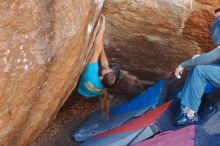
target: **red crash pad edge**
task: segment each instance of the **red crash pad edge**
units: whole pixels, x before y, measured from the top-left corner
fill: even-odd
[[[135,131],[145,127],[151,125],[165,112],[172,102],[172,100],[170,100],[162,105],[148,112],[143,115],[128,122],[120,126],[107,131],[102,133],[95,136],[93,137],[96,138],[100,138],[111,134],[115,134],[127,132]]]

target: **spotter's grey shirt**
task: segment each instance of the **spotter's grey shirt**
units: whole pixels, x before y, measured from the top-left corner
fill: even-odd
[[[201,55],[193,59],[190,59],[185,61],[180,64],[183,68],[193,67],[194,66],[198,65],[213,64],[219,64],[220,66],[220,48],[216,48],[211,51],[207,53]]]

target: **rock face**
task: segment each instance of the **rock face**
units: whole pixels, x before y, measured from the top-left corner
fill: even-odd
[[[79,76],[86,62],[91,50],[95,34],[97,30],[95,26],[103,4],[103,0],[61,0],[50,0],[46,1],[42,0],[33,0],[29,1],[23,0],[1,1],[0,8],[0,87],[1,98],[0,99],[0,145],[10,146],[14,145],[18,146],[22,145],[26,145],[36,138],[54,117],[76,84]]]
[[[96,25],[104,0],[33,0],[29,1],[25,0],[8,0],[0,2],[0,91],[1,95],[0,100],[0,145],[13,146],[26,145],[39,135],[55,116],[58,111],[76,85],[79,76],[90,54],[99,23]],[[168,76],[169,73],[173,71],[180,61],[184,60],[190,57],[194,54],[204,52],[209,50],[213,47],[210,41],[210,34],[209,30],[210,24],[214,17],[211,11],[220,6],[220,0],[120,0],[106,0],[104,8],[104,12],[107,17],[107,23],[105,41],[107,52],[110,56],[112,61],[120,63],[123,69],[130,71],[143,79],[156,79]]]
[[[112,61],[119,63],[126,70],[130,71],[143,79],[155,80],[169,76],[170,72],[174,71],[177,65],[182,61],[191,58],[193,54],[205,52],[213,48],[210,39],[210,34],[209,30],[210,24],[214,17],[213,12],[214,9],[220,7],[220,0],[139,0],[106,0],[104,6],[104,12],[107,19],[107,28],[105,40],[105,45],[107,49],[107,53],[110,54]]]

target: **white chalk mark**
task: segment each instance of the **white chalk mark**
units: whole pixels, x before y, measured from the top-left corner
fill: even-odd
[[[24,58],[23,61],[25,64],[27,62],[27,58]]]
[[[7,57],[3,57],[2,60],[4,63],[5,65],[7,62]]]
[[[20,63],[21,61],[21,59],[19,57],[17,60],[17,63]]]
[[[144,6],[144,1],[140,0],[134,0],[132,4],[130,5],[133,6],[135,8],[140,8]]]
[[[21,50],[23,50],[23,45],[22,45],[18,48]]]
[[[173,3],[177,6],[182,7],[184,9],[192,9],[193,1],[194,0],[171,0],[172,2]]]
[[[25,71],[26,70],[30,67],[26,64],[25,66],[24,66]]]
[[[91,23],[90,22],[87,29],[87,33],[90,34],[91,34],[92,30],[93,32],[93,27]]]
[[[103,5],[104,1],[105,0],[95,0],[95,4],[97,4],[99,9],[101,9]]]
[[[154,42],[160,42],[161,40],[161,38],[157,36],[149,36],[148,34],[147,38],[149,41]]]

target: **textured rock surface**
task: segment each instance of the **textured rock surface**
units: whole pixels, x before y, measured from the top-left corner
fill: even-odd
[[[94,37],[96,33],[92,33],[95,27],[95,23],[97,19],[104,0],[50,0],[46,1],[42,0],[33,0],[29,1],[21,0],[6,0],[1,2],[0,7],[0,96],[0,145],[4,145],[8,146],[15,145],[26,145],[39,135],[55,116],[57,112],[63,104],[74,87],[81,71],[85,65],[92,46]],[[105,41],[107,52],[111,57],[111,61],[120,63],[124,69],[130,71],[135,74],[144,79],[158,79],[166,76],[175,69],[179,62],[188,58],[194,54],[210,50],[212,47],[210,40],[209,26],[213,18],[212,12],[215,8],[220,6],[220,0],[114,0],[106,0],[104,12],[107,17],[107,27]]]
[[[89,1],[81,0],[51,0],[47,1],[41,0],[33,0],[29,1],[23,0],[8,0],[0,2],[0,93],[0,145],[13,146],[26,145],[39,135],[42,131],[54,117],[67,98],[69,94],[75,86],[80,73],[86,62],[88,56],[91,49],[94,33],[94,27],[103,4],[103,0],[94,0]]]
[[[154,80],[160,78],[168,76],[170,72],[174,71],[175,67],[179,64],[179,62],[189,58],[194,54],[204,52],[212,49],[210,38],[209,26],[214,17],[213,12],[214,9],[220,6],[220,0],[139,0],[105,0],[104,12],[107,17],[107,29],[105,43],[108,52],[111,56],[112,61],[120,63],[124,69],[130,71],[135,74],[144,79],[150,79]]]

